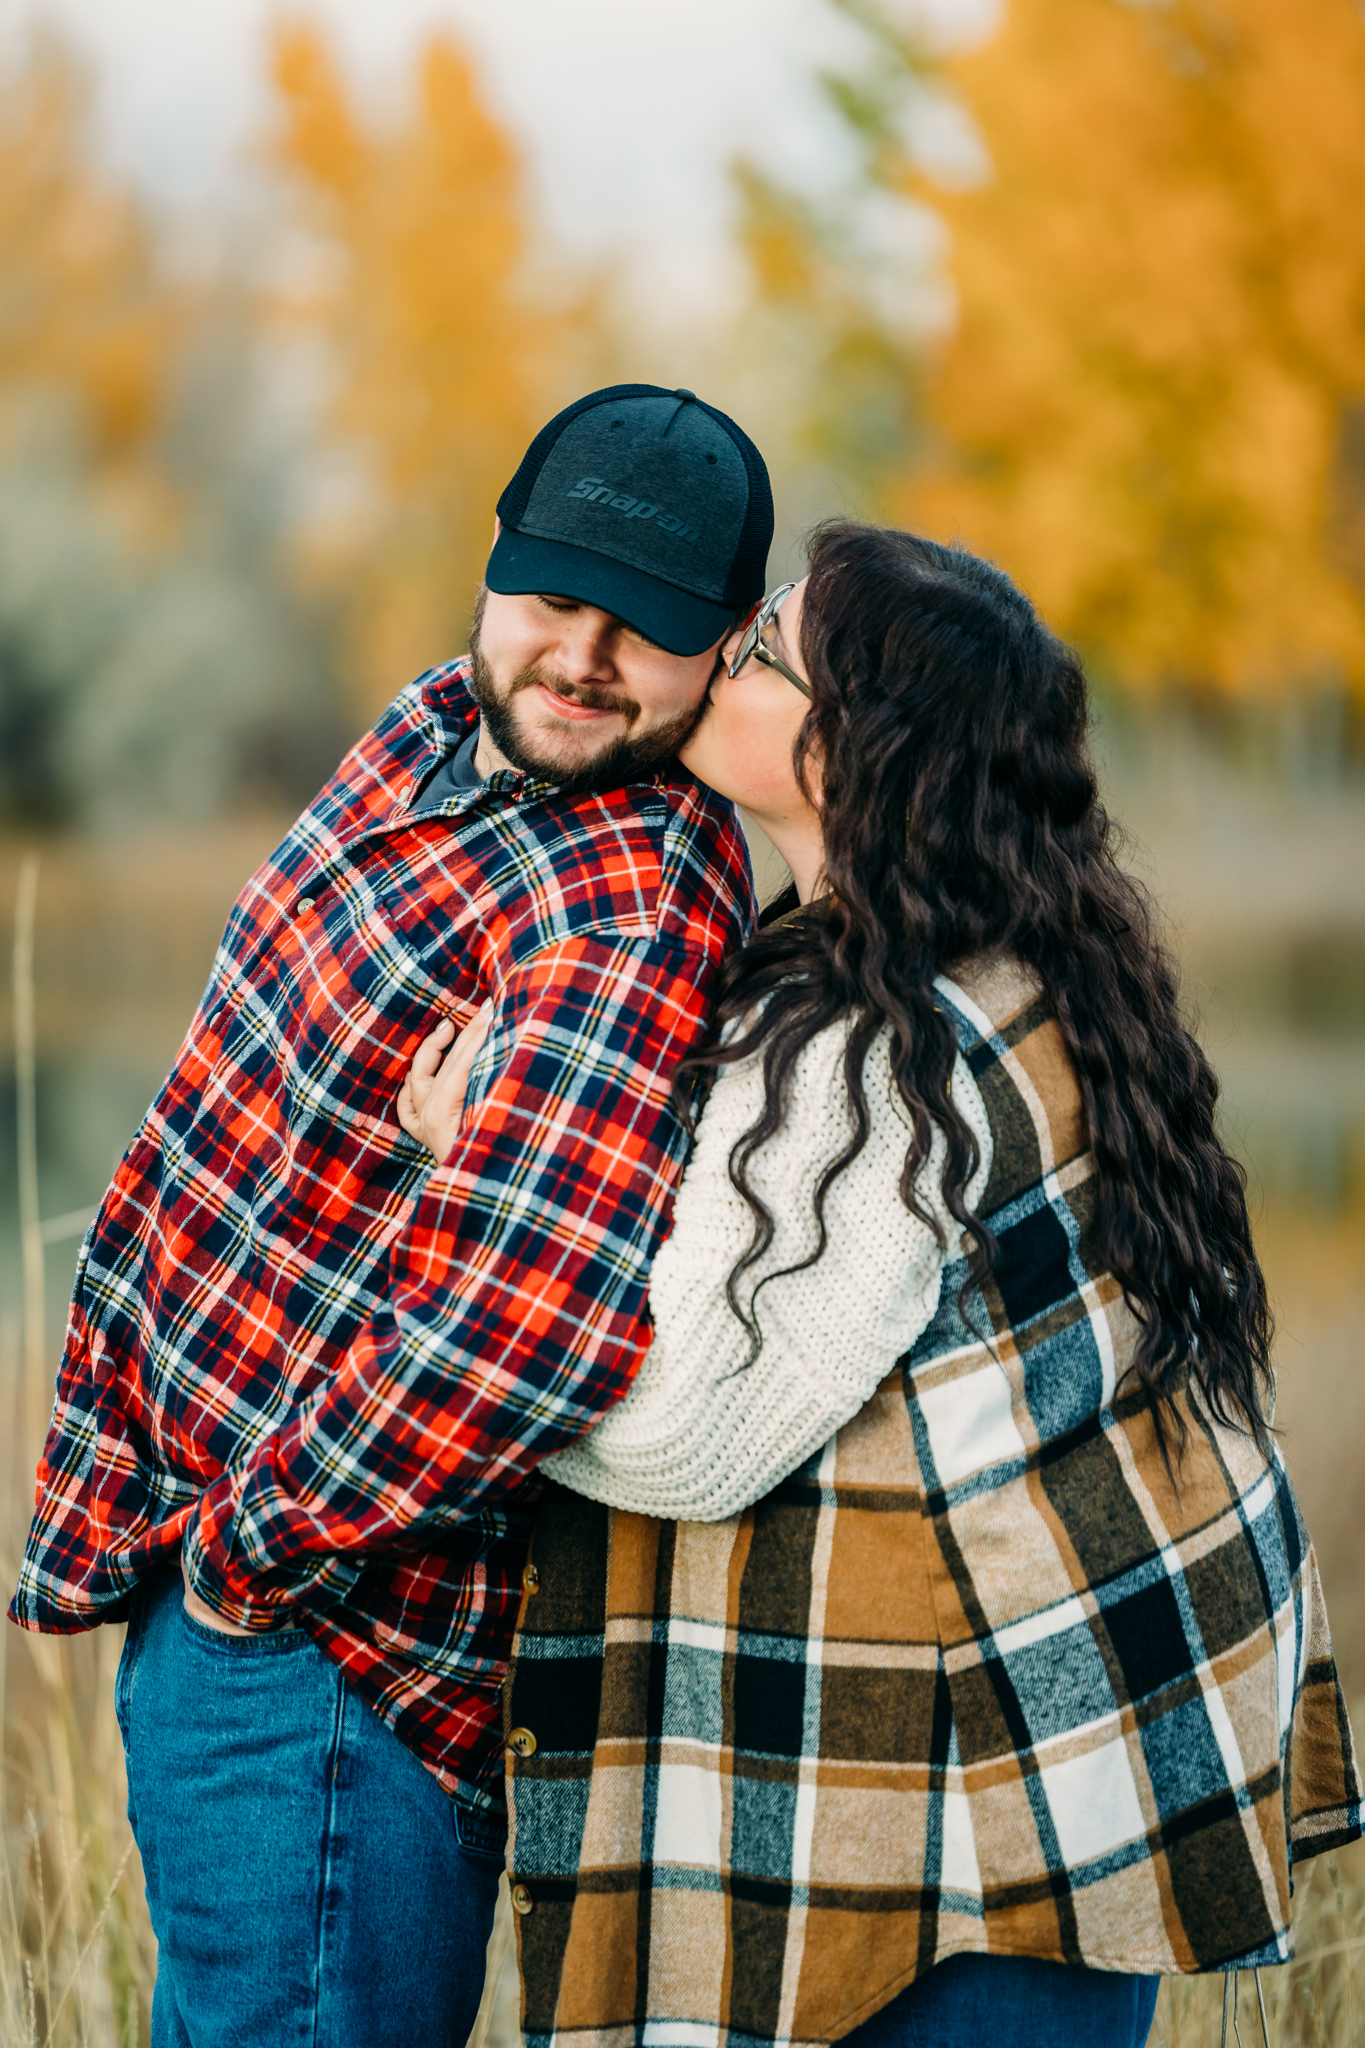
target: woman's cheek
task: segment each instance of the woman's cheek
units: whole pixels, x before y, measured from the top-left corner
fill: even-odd
[[[783,729],[767,691],[744,676],[717,688],[707,714],[680,757],[685,768],[731,799],[750,808],[765,809],[789,802],[793,780],[790,759],[792,735]]]
[[[738,721],[727,750],[731,777],[736,786],[737,801],[763,811],[785,807],[793,778],[787,750],[775,745],[771,728],[754,719]]]
[[[722,768],[741,803],[753,803],[761,800],[767,781],[764,735],[760,723],[737,707],[732,706],[719,731],[718,765]]]
[[[713,699],[702,720],[685,746],[680,750],[679,759],[685,768],[714,787],[720,787],[720,779],[728,767],[732,750],[727,737],[727,720],[717,699]]]

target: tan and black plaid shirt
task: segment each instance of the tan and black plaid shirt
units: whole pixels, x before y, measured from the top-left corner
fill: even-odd
[[[612,1511],[552,1487],[541,1510],[506,1706],[525,2024],[530,2048],[831,2042],[865,2020],[932,1964],[960,1951],[1019,1954],[1130,1972],[1196,1972],[1289,1957],[1291,1863],[1362,1833],[1361,1789],[1312,1552],[1283,1464],[1186,1401],[1189,1441],[1173,1488],[1144,1401],[1119,1389],[1139,1331],[1092,1241],[1094,1172],[1075,1074],[1055,1018],[1032,978],[999,962],[939,984],[990,1116],[996,1154],[981,1209],[999,1243],[991,1279],[960,1314],[961,1267],[946,1268],[937,1316],[864,1410],[799,1471],[746,1513],[719,1524],[675,1524]]]

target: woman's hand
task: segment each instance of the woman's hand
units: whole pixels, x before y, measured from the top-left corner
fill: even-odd
[[[405,1131],[426,1144],[440,1162],[446,1161],[458,1135],[469,1071],[492,1026],[493,1003],[491,998],[485,1001],[466,1027],[457,1034],[451,1019],[444,1019],[420,1044],[397,1100],[398,1118]]]

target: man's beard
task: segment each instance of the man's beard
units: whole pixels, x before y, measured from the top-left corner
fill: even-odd
[[[484,596],[481,590],[469,636],[471,664],[470,689],[479,706],[488,738],[515,770],[571,793],[604,791],[651,779],[687,743],[706,709],[705,694],[696,706],[633,740],[629,729],[640,716],[640,705],[622,693],[573,684],[535,666],[517,672],[505,693],[500,693],[479,645]],[[525,742],[513,717],[517,694],[538,685],[586,706],[619,712],[627,719],[627,731],[597,754],[570,767]]]

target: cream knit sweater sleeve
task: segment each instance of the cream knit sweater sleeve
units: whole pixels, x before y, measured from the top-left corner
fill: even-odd
[[[751,1238],[752,1212],[728,1179],[730,1149],[760,1114],[764,1090],[758,1059],[721,1070],[710,1093],[677,1198],[672,1232],[656,1258],[649,1290],[655,1337],[628,1395],[580,1440],[544,1462],[546,1472],[565,1487],[611,1505],[664,1518],[716,1521],[741,1511],[803,1463],[866,1403],[899,1356],[914,1343],[936,1310],[944,1260],[931,1229],[905,1209],[898,1193],[910,1126],[891,1075],[887,1027],[866,1056],[865,1081],[871,1124],[867,1145],[826,1194],[828,1244],[813,1267],[784,1274],[818,1242],[812,1198],[820,1173],[845,1145],[853,1125],[842,1070],[848,1027],[841,1022],[812,1039],[798,1058],[785,1123],[750,1161],[750,1180],[775,1217],[775,1242],[740,1283],[747,1302],[764,1274],[778,1274],[757,1295],[756,1312],[764,1343],[751,1364],[749,1336],[727,1302],[725,1282]],[[991,1129],[976,1082],[959,1055],[952,1080],[954,1102],[977,1137],[982,1160],[966,1192],[970,1208],[984,1191],[992,1159]],[[945,1140],[938,1131],[918,1185],[921,1202],[942,1221],[949,1260],[960,1254],[960,1232],[942,1203]]]

